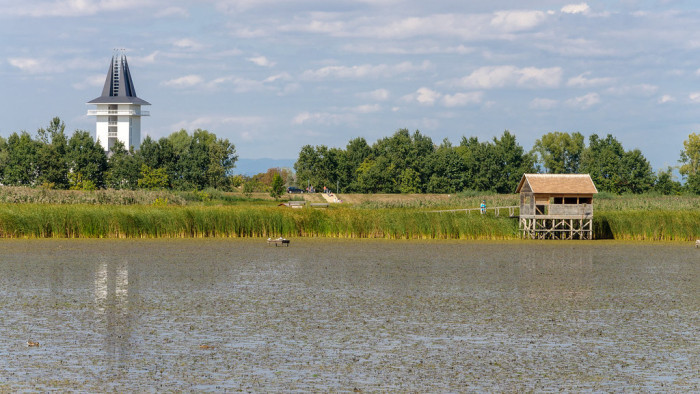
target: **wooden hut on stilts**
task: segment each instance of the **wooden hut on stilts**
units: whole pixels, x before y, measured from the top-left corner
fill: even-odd
[[[596,188],[589,174],[524,174],[515,192],[520,194],[520,207],[519,228],[522,238],[543,239],[593,239],[593,207],[592,203],[593,195],[598,193]]]

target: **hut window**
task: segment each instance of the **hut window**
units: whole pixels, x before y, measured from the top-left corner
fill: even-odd
[[[583,198],[579,198],[579,203],[584,204],[591,204],[592,202],[592,198],[588,197],[585,198],[581,197]]]
[[[563,202],[563,197],[553,197],[553,204],[562,204]]]
[[[564,204],[577,204],[577,198],[575,197],[568,197],[564,198]]]

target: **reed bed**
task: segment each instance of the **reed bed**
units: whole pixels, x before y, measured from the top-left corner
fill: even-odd
[[[0,237],[13,238],[172,238],[207,237],[291,237],[295,236],[318,237],[411,239],[513,239],[518,237],[517,222],[512,219],[495,217],[488,215],[469,215],[462,213],[436,213],[407,209],[388,209],[366,210],[341,207],[321,210],[308,208],[302,209],[256,206],[241,207],[237,206],[129,206],[23,204],[0,204]]]
[[[688,241],[700,239],[700,211],[696,210],[677,211],[663,210],[636,210],[632,211],[613,211],[595,212],[594,217],[595,238],[602,239],[634,240],[655,241]]]
[[[661,195],[657,194],[627,195],[614,195],[606,193],[601,193],[594,197],[593,205],[596,211],[647,211],[675,211],[700,210],[700,196],[696,195]]]
[[[170,204],[183,206],[186,202],[184,198],[177,194],[167,191],[133,190],[124,190],[104,189],[91,191],[71,190],[59,190],[13,186],[1,186],[0,191],[0,203],[29,204],[84,204],[107,205],[148,205],[158,201],[166,201]]]

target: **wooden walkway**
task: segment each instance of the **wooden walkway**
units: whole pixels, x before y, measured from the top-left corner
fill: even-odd
[[[504,206],[502,207],[486,207],[485,211],[493,210],[496,217],[500,215],[500,210],[508,210],[508,216],[512,218],[519,216],[515,214],[515,210],[520,208],[517,206]],[[467,213],[472,212],[480,212],[482,208],[468,208],[466,209],[461,209],[441,210],[429,211],[435,213],[458,212],[463,212]]]

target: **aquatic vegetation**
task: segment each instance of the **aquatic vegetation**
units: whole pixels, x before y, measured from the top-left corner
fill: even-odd
[[[514,219],[484,215],[459,213],[435,213],[417,209],[356,209],[344,207],[334,207],[330,209],[294,209],[260,206],[196,206],[188,207],[143,205],[125,206],[22,204],[0,204],[0,237],[44,238],[48,237],[69,238],[142,238],[172,237],[262,237],[293,236],[361,238],[417,239],[517,239],[517,223]]]
[[[12,202],[0,202],[0,238],[135,238],[246,237],[319,237],[413,239],[519,239],[517,219],[502,216],[494,217],[493,210],[484,216],[474,212],[434,212],[435,206],[450,206],[454,202],[436,200],[423,205],[411,203],[402,204],[388,200],[378,204],[366,203],[332,205],[327,209],[291,209],[274,205],[270,201],[250,202],[232,201],[225,203],[212,201],[190,203],[174,194],[125,191],[118,203],[83,202],[69,198],[60,203]],[[700,238],[700,206],[700,198],[685,196],[650,196],[646,201],[640,197],[617,196],[594,201],[594,238],[600,239],[643,240],[694,240]],[[515,205],[515,195],[494,195],[486,202],[489,207]],[[457,197],[457,208],[476,206],[472,196]],[[103,197],[109,194],[98,191],[81,195],[94,195],[97,201],[114,201],[114,197]],[[63,196],[70,196],[72,191],[61,191]],[[0,201],[10,194],[0,194]],[[144,203],[132,203],[128,201],[144,201]]]
[[[656,210],[636,210],[595,212],[594,217],[594,230],[596,238],[609,238],[623,240],[651,240],[674,241],[691,241],[700,237],[700,210],[685,210],[681,211],[661,210]]]

